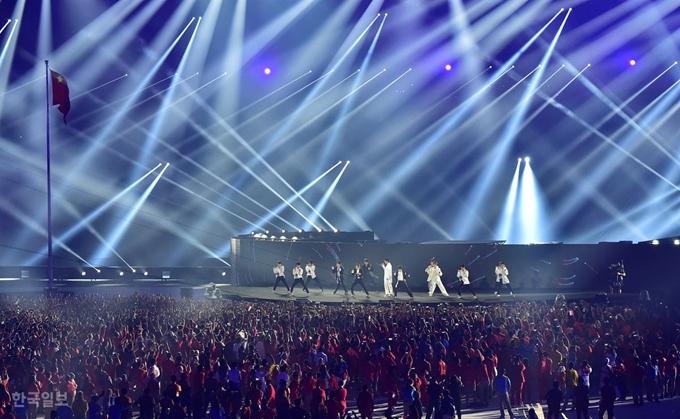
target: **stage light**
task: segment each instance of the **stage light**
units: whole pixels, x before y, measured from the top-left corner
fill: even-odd
[[[82,276],[85,276],[86,274],[85,270],[84,272],[83,270],[81,273]]]
[[[271,74],[271,69],[269,68],[265,68],[264,71],[265,74],[267,75]]]
[[[653,239],[655,240],[652,240],[651,244],[654,245],[659,245],[659,240]]]
[[[676,239],[674,241],[674,245],[680,245],[680,240]]]
[[[515,243],[520,240],[513,235],[514,230],[518,230],[515,226],[515,215],[517,211],[516,207],[517,203],[519,184],[520,171],[522,158],[518,158],[517,164],[511,184],[506,197],[501,218],[496,231],[496,236],[505,240],[510,243]]]
[[[251,235],[253,235],[254,237],[255,233],[254,231],[253,231],[251,231]]]
[[[637,60],[631,59],[629,62],[630,66],[635,66],[637,62],[635,61]]]
[[[530,158],[529,157],[525,157],[524,160],[525,163],[529,163],[530,162]]]
[[[299,233],[301,234],[305,231],[303,229],[299,229],[298,232]]]
[[[265,232],[266,235],[269,235],[270,233],[269,229],[268,231],[267,229]]]
[[[445,67],[446,71],[451,71],[452,67],[450,64],[447,64]]]
[[[294,236],[290,239],[293,241],[297,241],[298,239],[298,237],[296,236]]]
[[[130,223],[136,216],[141,209],[155,187],[169,166],[167,162],[164,167],[159,173],[150,185],[146,189],[142,195],[138,198],[132,208],[127,213],[124,219],[125,223],[118,225],[109,233],[103,246],[100,247],[95,254],[95,259],[101,260],[107,256],[109,252],[117,253],[114,250],[121,241],[123,237],[130,227]],[[134,269],[132,266],[128,265],[128,266],[134,274]]]
[[[124,272],[122,270],[119,274],[120,276],[124,276]]]
[[[281,236],[278,238],[282,241],[285,241],[286,239],[286,237],[282,235],[283,236]]]
[[[133,267],[132,272],[132,273],[136,273],[136,271]]]
[[[148,276],[148,271],[144,271],[143,275],[146,276]]]
[[[226,276],[226,272],[223,271],[221,274],[223,277]]]
[[[282,233],[285,234],[286,232],[286,230],[284,229],[282,229]]]

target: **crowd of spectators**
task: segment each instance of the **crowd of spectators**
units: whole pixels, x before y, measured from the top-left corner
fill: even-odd
[[[328,305],[279,302],[202,301],[153,295],[115,296],[0,296],[0,419],[35,419],[39,414],[61,419],[130,419],[138,414],[141,419],[238,419],[339,419],[349,414],[371,419],[379,402],[382,416],[411,418],[460,418],[465,409],[500,405],[502,410],[528,403],[547,402],[550,413],[574,407],[580,416],[588,408],[590,396],[600,396],[600,410],[611,410],[615,397],[622,401],[632,396],[636,405],[676,395],[680,313],[665,306],[639,303],[622,305],[559,301],[548,303],[522,301],[470,306],[455,304]]]

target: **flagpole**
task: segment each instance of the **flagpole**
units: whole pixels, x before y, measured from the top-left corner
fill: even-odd
[[[52,291],[53,287],[54,278],[53,271],[53,257],[52,222],[52,207],[51,184],[50,131],[50,100],[49,84],[50,80],[49,67],[49,61],[45,59],[46,71],[46,155],[47,195],[47,229],[48,251],[47,269],[48,289]]]

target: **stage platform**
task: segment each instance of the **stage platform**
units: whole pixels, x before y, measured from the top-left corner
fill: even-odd
[[[367,297],[364,292],[346,295],[341,290],[334,294],[332,290],[324,289],[324,292],[312,288],[309,294],[300,289],[296,289],[293,295],[289,295],[285,290],[279,287],[274,293],[271,288],[257,287],[242,287],[220,286],[223,298],[248,300],[283,301],[295,301],[325,304],[340,304],[344,303],[365,304],[373,304],[408,303],[433,305],[445,303],[476,304],[482,303],[486,304],[502,302],[525,301],[554,301],[559,292],[526,292],[518,293],[512,296],[505,289],[500,296],[494,295],[492,291],[478,292],[476,300],[471,294],[463,294],[461,299],[455,292],[449,292],[449,296],[445,296],[437,292],[431,297],[426,293],[415,292],[412,300],[406,293],[400,294],[396,298],[385,297],[383,292],[374,291]],[[607,299],[611,302],[625,302],[637,300],[640,296],[631,293],[616,295],[599,296],[595,293],[577,292],[561,292],[567,300],[602,300]]]
[[[477,290],[477,299],[464,291],[461,299],[454,290],[449,289],[449,297],[443,295],[437,290],[432,297],[423,292],[414,292],[413,300],[405,293],[401,293],[395,298],[385,297],[383,291],[378,291],[376,286],[369,287],[370,296],[368,298],[363,291],[345,295],[343,291],[334,294],[329,281],[322,292],[312,284],[309,295],[298,287],[292,296],[281,286],[274,293],[271,287],[237,286],[216,282],[216,286],[221,291],[223,299],[253,301],[259,300],[268,301],[294,301],[323,304],[385,304],[396,303],[433,304],[449,303],[472,304],[523,301],[554,301],[558,294],[564,295],[567,300],[576,300],[622,302],[636,301],[640,296],[636,293],[626,293],[618,295],[603,295],[593,292],[581,292],[562,290],[530,290],[524,289],[511,296],[505,288],[499,296],[494,295],[492,290]],[[129,295],[135,293],[160,294],[199,299],[208,299],[205,295],[205,290],[211,285],[207,283],[199,285],[193,280],[171,279],[164,281],[156,279],[138,279],[127,281],[117,278],[92,281],[82,278],[76,278],[54,282],[54,290],[63,292],[79,294],[96,293]],[[0,294],[32,294],[45,291],[48,284],[46,280],[18,280],[0,279]]]

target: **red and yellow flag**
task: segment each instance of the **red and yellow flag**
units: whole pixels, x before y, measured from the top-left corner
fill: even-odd
[[[66,79],[60,74],[50,69],[52,86],[52,106],[58,105],[58,109],[63,115],[64,124],[66,124],[66,117],[70,110],[71,104],[70,105],[69,88]]]

